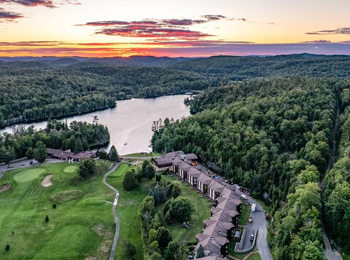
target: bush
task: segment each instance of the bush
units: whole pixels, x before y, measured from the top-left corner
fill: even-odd
[[[86,159],[81,162],[80,164],[77,172],[79,176],[83,179],[86,179],[92,176],[96,173],[96,164],[94,160],[90,158],[91,159]]]
[[[155,174],[155,170],[153,166],[151,165],[147,165],[145,168],[144,176],[150,179],[150,180],[154,178]]]
[[[53,206],[53,209],[56,209],[57,205],[56,207],[56,204],[51,205]]]
[[[46,223],[50,222],[49,221],[49,217],[50,216],[46,215],[45,220]]]
[[[123,251],[124,259],[133,260],[135,260],[137,255],[137,251],[136,247],[132,243],[128,241],[125,241],[121,244],[123,244]]]
[[[10,249],[10,245],[8,243],[5,247],[5,251],[8,252]]]
[[[156,175],[156,182],[160,182],[161,180],[161,175]]]
[[[127,172],[123,180],[123,184],[124,190],[129,191],[130,191],[137,187],[138,185],[136,178],[136,175],[132,172]]]

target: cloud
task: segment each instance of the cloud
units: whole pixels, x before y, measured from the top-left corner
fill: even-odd
[[[332,42],[328,40],[316,40],[312,41],[306,41],[300,43],[313,44],[331,44]]]
[[[220,20],[226,18],[225,16],[221,15],[205,15],[201,16],[205,18],[206,19],[208,20],[206,21],[213,21]]]
[[[85,26],[102,27],[96,31],[95,34],[102,34],[112,36],[155,39],[180,40],[197,40],[201,38],[208,37],[213,35],[197,31],[191,30],[187,27],[197,24],[202,24],[227,18],[222,15],[203,15],[201,19],[147,19],[140,21],[123,21],[117,20],[88,22],[84,24],[79,24],[75,26]]]
[[[74,0],[62,0],[55,2],[54,2],[51,0],[0,0],[0,4],[3,3],[7,3],[12,4],[10,3],[18,4],[29,7],[42,6],[44,6],[48,8],[54,8],[58,6],[58,5],[62,5],[67,4],[76,5],[80,4],[78,1]]]
[[[57,46],[61,44],[63,44],[63,42],[57,41],[22,41],[18,42],[0,42],[0,46],[12,47],[23,46],[31,47],[44,46]]]
[[[322,35],[337,34],[341,34],[350,35],[350,27],[342,27],[344,28],[339,28],[331,30],[323,30],[312,32],[306,32],[306,34],[311,35]]]
[[[8,22],[13,21],[20,18],[23,18],[24,16],[18,13],[6,11],[2,8],[0,8],[0,22],[2,21],[6,21]]]

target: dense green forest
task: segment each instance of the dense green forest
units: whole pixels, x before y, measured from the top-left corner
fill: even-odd
[[[109,143],[109,133],[106,127],[95,122],[91,124],[84,122],[72,122],[69,126],[62,122],[53,120],[48,122],[47,128],[43,130],[37,131],[34,127],[30,127],[27,129],[21,126],[15,129],[14,130],[14,134],[4,133],[0,134],[0,163],[4,162],[7,163],[11,160],[27,156],[29,158],[33,158],[34,153],[39,143],[44,145],[46,147],[58,149],[69,150],[76,153],[83,151],[95,146],[103,145]]]
[[[116,99],[123,99],[133,97],[155,97],[170,94],[184,93],[193,90],[201,90],[217,86],[221,83],[217,80],[189,72],[181,72],[163,68],[143,67],[126,67],[103,63],[83,63],[60,67],[47,65],[39,62],[0,62],[0,74],[1,78],[0,87],[0,127],[16,123],[69,116],[107,108],[114,107]]]
[[[298,76],[299,77],[325,77],[350,78],[350,73],[348,69],[350,65],[350,56],[331,56],[303,54],[296,54],[294,55],[286,55],[262,57],[245,57],[223,56],[217,56],[204,59],[197,59],[179,62],[171,66],[172,68],[180,70],[197,72],[203,75],[212,76],[219,76],[223,78],[235,81],[240,81],[253,78],[278,77]]]
[[[0,61],[0,127],[17,123],[70,116],[116,106],[115,101],[132,97],[149,98],[172,94],[180,94],[196,90],[205,90],[215,87],[226,85],[233,81],[239,81],[256,78],[297,76],[302,77],[324,77],[349,78],[350,57],[346,56],[327,56],[303,54],[267,57],[243,57],[221,56],[199,59],[142,57],[90,59],[77,57],[71,58],[34,58],[4,59],[8,62]]]
[[[350,81],[344,80],[301,78],[286,78],[247,81],[219,88],[196,97],[191,103],[192,112],[196,114],[192,117],[171,124],[168,119],[155,133],[152,139],[153,150],[165,152],[182,149],[185,153],[194,152],[205,162],[213,162],[217,171],[250,190],[254,197],[262,197],[263,193],[268,194],[270,203],[275,213],[275,219],[271,234],[271,247],[275,259],[323,259],[323,251],[321,227],[321,190],[318,185],[326,174],[332,154],[334,135],[339,105],[339,96],[348,99]],[[326,203],[325,215],[329,214]],[[331,180],[332,185],[338,181]],[[335,224],[340,226],[340,220]],[[348,235],[344,229],[344,236]],[[347,118],[345,113],[342,118]],[[344,218],[349,217],[344,213]]]

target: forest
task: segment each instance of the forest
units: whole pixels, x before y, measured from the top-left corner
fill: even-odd
[[[75,153],[81,152],[97,146],[101,146],[109,143],[110,136],[108,130],[105,126],[98,124],[96,121],[92,124],[73,121],[68,125],[64,122],[54,120],[50,120],[45,130],[36,130],[33,126],[26,129],[22,126],[15,128],[13,134],[5,133],[0,134],[0,163],[9,163],[11,160],[24,157],[33,158],[35,153],[38,148],[45,149],[45,159],[46,157],[46,148],[52,148],[57,149],[70,150]]]
[[[347,171],[350,164],[346,161],[350,122],[348,118],[350,81],[337,79],[297,78],[291,77],[282,79],[272,79],[250,80],[221,87],[198,96],[191,102],[192,117],[173,123],[167,120],[153,132],[152,144],[155,151],[167,152],[181,149],[186,153],[197,153],[205,164],[214,163],[215,170],[233,181],[249,189],[254,198],[263,198],[264,193],[268,195],[268,200],[274,211],[274,223],[270,233],[270,243],[274,259],[323,259],[323,244],[320,219],[324,218],[330,230],[333,228],[332,235],[342,247],[347,247],[346,242],[349,230],[344,224],[349,217],[349,213],[346,209],[349,202],[349,178]],[[337,131],[338,119],[342,125],[342,134],[340,154],[343,155],[335,165],[334,169],[328,172],[336,155]],[[321,188],[324,179],[324,194]]]
[[[130,98],[151,98],[160,96],[207,90],[226,85],[236,81],[240,81],[258,78],[283,77],[329,78],[331,77],[345,79],[350,77],[349,67],[350,61],[349,56],[331,56],[301,54],[293,55],[259,57],[245,57],[219,56],[207,58],[192,58],[142,57],[90,59],[77,57],[73,58],[57,58],[53,57],[31,58],[1,58],[0,69],[0,127],[18,123],[66,117],[108,108],[116,106],[115,101]]]
[[[58,118],[90,112],[116,106],[115,101],[133,97],[148,98],[172,94],[185,93],[194,90],[202,90],[212,87],[219,86],[220,82],[214,78],[210,78],[190,72],[181,72],[170,69],[162,68],[130,66],[126,67],[105,63],[97,63],[91,62],[57,67],[38,62],[0,62],[0,115],[0,127],[17,123],[28,122],[53,118]]]

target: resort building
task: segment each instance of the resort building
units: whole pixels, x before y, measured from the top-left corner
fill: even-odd
[[[176,151],[165,155],[155,160],[155,164],[158,169],[168,169],[178,177],[181,181],[186,183],[204,195],[217,205],[211,209],[211,217],[204,221],[204,226],[203,233],[196,236],[198,243],[195,248],[195,256],[201,245],[206,256],[199,259],[206,260],[225,260],[228,253],[228,246],[229,242],[235,239],[235,229],[238,225],[238,218],[241,213],[242,207],[242,203],[238,194],[236,194],[234,186],[230,184],[222,177],[213,174],[204,167],[197,163],[199,158],[194,154],[186,154],[181,151]]]

